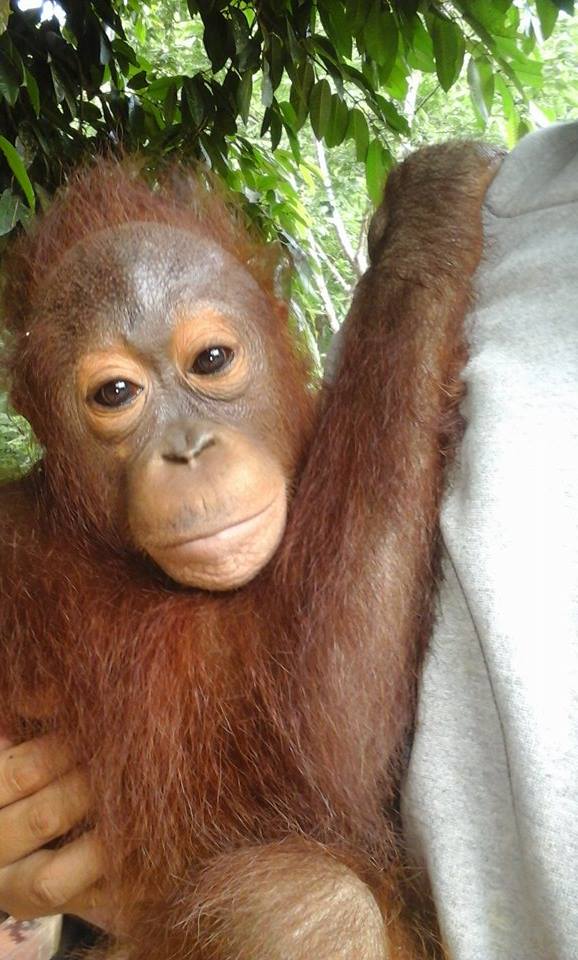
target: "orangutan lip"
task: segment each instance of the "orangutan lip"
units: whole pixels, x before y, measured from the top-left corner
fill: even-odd
[[[188,536],[170,543],[158,546],[156,549],[164,552],[174,550],[185,547],[201,546],[203,543],[217,539],[226,540],[235,536],[244,526],[248,526],[266,514],[278,501],[280,494],[278,493],[265,507],[254,514],[241,520],[217,529],[209,533],[204,533],[198,536]]]

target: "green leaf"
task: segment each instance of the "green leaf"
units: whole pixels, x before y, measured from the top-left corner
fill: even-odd
[[[369,130],[366,118],[362,111],[357,108],[353,108],[350,112],[347,134],[348,138],[353,139],[355,143],[356,157],[357,161],[364,162],[366,158],[369,142]]]
[[[328,128],[331,116],[332,100],[331,88],[327,80],[323,79],[315,84],[310,97],[310,107],[309,112],[311,125],[317,140],[321,140]]]
[[[510,90],[503,77],[499,73],[495,80],[495,88],[501,99],[502,103],[502,108],[507,119],[509,114],[515,109],[514,99]]]
[[[259,135],[262,139],[269,129],[271,124],[272,112],[271,107],[267,107],[264,112]]]
[[[247,70],[242,77],[238,90],[237,97],[237,105],[241,118],[245,124],[248,122],[251,102],[253,84],[251,71]]]
[[[202,79],[198,75],[191,78],[188,77],[184,80],[181,97],[181,101],[188,109],[191,118],[194,124],[197,128],[201,127],[205,118],[205,108],[204,87]]]
[[[232,7],[229,12],[231,17],[230,24],[231,33],[237,59],[244,56],[245,50],[250,41],[250,31],[249,24],[246,17],[242,11],[236,8]]]
[[[0,93],[11,107],[14,106],[19,95],[20,79],[17,75],[15,70],[11,63],[3,57],[0,60]]]
[[[106,26],[111,27],[119,36],[124,36],[124,32],[121,20],[118,14],[113,7],[111,0],[93,0],[93,4],[96,12]]]
[[[512,0],[468,0],[467,9],[468,13],[473,19],[477,25],[491,35],[510,35],[514,38],[518,32],[519,22],[519,14],[517,9],[512,6]]]
[[[318,55],[327,71],[332,78],[337,89],[342,95],[343,80],[342,63],[338,54],[332,42],[327,38],[319,34],[314,34],[309,42],[314,46],[314,57],[316,60]]]
[[[510,62],[510,68],[518,82],[525,90],[526,97],[532,91],[540,90],[543,84],[543,63],[526,59],[516,62]]]
[[[102,119],[102,115],[100,110],[96,104],[84,101],[81,101],[81,118],[83,122],[86,122],[94,126],[98,124]],[[39,195],[39,185],[36,183],[36,194]]]
[[[0,0],[0,34],[6,29],[10,12],[10,0]]]
[[[280,141],[282,133],[283,127],[281,120],[277,112],[272,110],[271,114],[270,133],[272,151],[275,151]]]
[[[340,0],[320,0],[319,5],[319,10],[320,18],[327,36],[332,42],[337,51],[348,59],[351,59],[352,53],[352,36],[348,25],[345,11]]]
[[[147,75],[146,70],[140,70],[131,77],[127,84],[128,87],[133,90],[141,90],[147,88]]]
[[[511,91],[501,75],[497,74],[495,78],[496,93],[500,96],[505,120],[505,130],[507,146],[511,149],[517,143],[517,134],[520,118]]]
[[[468,64],[467,75],[472,102],[477,113],[484,124],[488,121],[491,111],[495,89],[493,70],[489,61],[485,56],[475,59],[471,57]]]
[[[19,209],[21,205],[20,199],[7,188],[0,197],[0,236],[4,236],[11,232],[14,227],[19,220]]]
[[[392,70],[389,75],[387,82],[384,86],[388,94],[398,100],[404,100],[408,92],[408,76],[406,67],[401,65],[398,58]],[[432,69],[435,73],[435,64]]]
[[[168,90],[163,103],[165,124],[170,127],[173,122],[177,106],[177,101],[178,93],[176,84],[173,83]]]
[[[147,89],[147,95],[148,97],[156,100],[163,101],[169,90],[175,83],[180,87],[182,79],[181,77],[163,77],[149,83]]]
[[[558,8],[566,13],[571,16],[574,14],[574,0],[554,0],[554,2]]]
[[[287,21],[286,27],[287,31],[287,39],[289,56],[290,60],[296,64],[302,64],[305,56],[305,50],[303,45],[298,41],[290,21]]]
[[[379,68],[377,63],[367,56],[363,58],[362,67],[362,72],[372,93],[377,89],[379,89],[381,83],[379,75]]]
[[[50,68],[55,96],[58,103],[61,103],[65,97],[65,90],[54,64],[50,61]]]
[[[400,114],[395,106],[391,101],[387,100],[381,95],[377,94],[375,99],[379,106],[383,118],[389,127],[397,133],[399,133],[406,137],[410,136],[411,132],[406,118]]]
[[[29,206],[33,210],[35,207],[35,198],[34,191],[23,162],[20,156],[13,145],[4,137],[0,135],[0,150],[4,155],[8,164],[25,195]]]
[[[214,125],[222,132],[223,136],[236,134],[237,130],[236,119],[236,83],[233,97],[227,93],[227,78],[225,82],[221,88],[218,83],[213,80],[211,84],[214,111],[213,118]]]
[[[399,41],[398,28],[394,17],[389,11],[383,10],[379,0],[375,0],[368,15],[363,34],[367,53],[381,68],[380,73],[381,81],[386,82],[388,72],[392,69],[396,59]],[[385,77],[382,71],[385,71]]]
[[[285,123],[294,131],[297,129],[297,120],[294,108],[288,101],[281,101],[278,105],[282,116]]]
[[[24,64],[18,49],[13,42],[10,33],[6,32],[0,36],[0,61],[9,64],[19,82],[23,82],[24,76]]]
[[[369,196],[373,204],[376,206],[381,202],[386,177],[388,172],[391,168],[393,161],[391,154],[378,140],[374,139],[370,144],[368,150],[365,164],[366,170],[366,182]]]
[[[67,12],[67,24],[78,39],[77,50],[78,58],[83,65],[94,64],[102,65],[100,57],[102,48],[101,39],[103,31],[99,21],[90,7],[84,5],[85,9],[81,12],[81,5],[71,4]],[[104,49],[105,55],[107,49],[105,45]],[[108,51],[112,52],[109,46]]]
[[[295,5],[294,0],[274,0],[273,9],[280,13],[288,14],[294,7],[293,20],[297,34],[302,36],[314,32],[315,28],[316,8],[310,1]]]
[[[241,78],[235,69],[231,67],[227,72],[222,85],[222,89],[227,101],[229,111],[236,117],[237,113],[238,91],[241,82]]]
[[[57,68],[52,59],[49,64],[56,99],[58,103],[66,102],[69,110],[72,117],[76,117],[77,107],[74,96],[74,91],[70,89],[69,83],[67,79]]]
[[[128,42],[118,37],[112,41],[111,46],[113,51],[116,55],[124,58],[132,65],[138,68],[140,65],[135,52]]]
[[[435,72],[435,61],[432,40],[421,19],[417,16],[412,19],[411,26],[411,32],[410,47],[407,53],[407,61],[410,66],[423,72]]]
[[[228,22],[222,14],[218,13],[213,13],[204,20],[205,26],[203,40],[206,51],[215,73],[222,69],[229,58],[234,52],[234,44]]]
[[[374,89],[361,71],[347,64],[343,64],[342,67],[343,73],[345,78],[351,80],[360,90],[365,97],[370,97],[374,94]]]
[[[437,75],[443,89],[447,92],[459,77],[465,53],[465,43],[464,38],[459,28],[455,23],[440,16],[436,16],[433,23],[433,30],[432,35]]]
[[[325,134],[325,141],[328,147],[332,148],[342,143],[346,136],[349,122],[349,111],[344,101],[335,93],[331,99],[331,108],[329,124]]]
[[[364,26],[367,18],[367,0],[346,0],[346,21],[349,25],[349,29],[353,36],[358,38],[362,35]]]
[[[393,7],[400,17],[411,18],[416,14],[420,4],[420,0],[392,0]]]
[[[280,39],[274,33],[270,37],[270,43],[268,53],[268,57],[270,68],[270,77],[273,90],[276,90],[282,79],[285,61],[285,54],[283,45]]]
[[[243,51],[238,57],[237,64],[237,68],[241,73],[249,69],[256,73],[261,63],[261,46],[259,42],[256,38],[251,37]]]
[[[300,64],[295,74],[295,78],[291,86],[290,99],[291,104],[294,108],[297,120],[297,130],[302,126],[309,112],[310,98],[315,79],[313,68],[307,60],[304,64]]]
[[[24,84],[28,92],[29,98],[36,116],[39,117],[40,113],[40,97],[38,85],[35,78],[29,70],[25,67],[24,74]]]
[[[559,13],[559,9],[555,3],[550,0],[536,0],[536,6],[542,33],[544,39],[549,38],[553,32]]]
[[[294,132],[292,125],[290,124],[284,118],[283,125],[288,138],[292,154],[294,159],[297,164],[301,164],[301,151],[298,139]],[[290,103],[285,105],[290,107]]]

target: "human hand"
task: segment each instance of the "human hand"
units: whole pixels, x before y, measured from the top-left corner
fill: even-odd
[[[14,747],[0,735],[0,908],[19,919],[29,919],[57,913],[72,913],[100,926],[107,926],[105,896],[99,883],[104,871],[102,852],[95,834],[89,831],[59,849],[43,849],[45,844],[65,834],[88,814],[91,804],[86,777],[75,765],[64,744],[51,734]]]

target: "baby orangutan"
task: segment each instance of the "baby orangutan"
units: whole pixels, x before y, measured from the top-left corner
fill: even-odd
[[[78,174],[29,236],[18,241],[6,266],[5,314],[12,343],[7,363],[14,406],[30,420],[44,448],[44,460],[28,477],[0,491],[0,629],[3,669],[0,681],[0,725],[16,742],[53,730],[70,745],[97,801],[93,823],[104,849],[108,876],[123,918],[120,954],[133,960],[374,960],[431,956],[428,945],[397,919],[393,800],[412,715],[416,673],[430,629],[439,507],[444,463],[454,438],[463,350],[462,323],[482,245],[480,206],[493,169],[491,155],[475,145],[452,145],[417,153],[392,174],[370,234],[371,266],[355,291],[335,381],[314,399],[308,365],[287,329],[287,308],[276,297],[269,255],[254,243],[217,194],[197,182],[151,190],[129,167],[106,161]]]

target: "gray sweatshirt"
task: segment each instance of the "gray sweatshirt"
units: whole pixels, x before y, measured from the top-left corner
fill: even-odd
[[[507,157],[486,198],[486,254],[477,276],[477,302],[469,320],[471,351],[465,372],[467,429],[443,508],[442,531],[446,551],[445,578],[439,597],[439,618],[422,678],[416,736],[404,793],[404,821],[414,856],[429,872],[444,936],[453,960],[578,960],[578,123],[552,127],[529,136]]]

